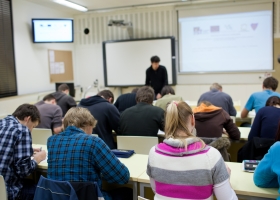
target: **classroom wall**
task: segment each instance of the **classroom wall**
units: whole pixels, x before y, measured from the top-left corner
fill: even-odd
[[[113,11],[88,13],[74,16],[76,25],[75,29],[76,37],[75,47],[76,55],[76,65],[79,69],[77,73],[77,83],[83,86],[88,86],[97,78],[101,86],[104,86],[102,41],[111,40],[115,40],[130,39],[125,29],[114,27],[108,27],[107,24],[110,19],[123,19],[133,23],[134,38],[144,38],[170,36],[175,36],[178,45],[177,32],[177,21],[176,10],[179,7],[169,6],[158,6],[154,7],[135,8]],[[196,74],[191,75],[178,73],[177,78],[177,84],[175,88],[177,94],[183,96],[184,100],[196,101],[202,93],[208,91],[210,85],[214,82],[218,82],[222,84],[225,92],[231,95],[234,101],[241,101],[241,106],[244,106],[251,93],[261,90],[262,83],[264,79],[269,73],[248,73]],[[215,3],[199,5],[185,5],[191,9],[197,9],[201,7],[215,7],[223,5],[227,7],[236,3]],[[86,35],[82,32],[86,28],[90,28],[90,34]],[[132,88],[123,88],[121,92],[130,92]],[[262,1],[260,0],[245,2],[248,4]],[[149,65],[149,58],[147,58],[147,68]],[[276,8],[280,7],[277,0]],[[275,36],[279,36],[278,31],[276,31]],[[278,12],[279,8],[274,10]]]
[[[31,18],[74,18],[71,14],[45,7],[23,0],[12,0],[13,16],[14,40],[15,57],[17,78],[18,95],[28,94],[33,93],[51,90],[55,90],[55,85],[50,83],[49,76],[48,58],[47,51],[48,49],[63,50],[72,50],[74,55],[74,43],[64,44],[34,44],[32,37]],[[73,56],[74,62],[75,60],[75,56]]]

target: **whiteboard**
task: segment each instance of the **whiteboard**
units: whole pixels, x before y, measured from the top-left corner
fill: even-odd
[[[172,85],[176,84],[175,52],[175,41],[174,37],[167,37],[163,38],[144,39],[130,40],[108,41],[103,42],[103,55],[104,73],[105,87],[117,87],[140,86],[145,85],[146,72],[147,68],[151,66],[150,58],[156,55],[160,57],[160,64],[166,67],[168,75],[168,83]]]

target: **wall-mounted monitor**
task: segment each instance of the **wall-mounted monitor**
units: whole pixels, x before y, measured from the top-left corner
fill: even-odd
[[[74,42],[73,20],[74,19],[32,19],[32,23],[33,41],[35,43],[70,43]]]

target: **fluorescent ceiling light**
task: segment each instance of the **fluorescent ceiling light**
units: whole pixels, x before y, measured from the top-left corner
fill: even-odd
[[[85,12],[89,10],[87,8],[82,6],[75,3],[69,2],[71,1],[61,0],[52,0],[55,2],[62,5],[75,9],[81,11]]]

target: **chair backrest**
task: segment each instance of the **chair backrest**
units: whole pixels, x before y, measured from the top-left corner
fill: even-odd
[[[32,143],[35,144],[41,144],[46,145],[47,143],[48,138],[51,136],[52,136],[52,132],[51,129],[46,129],[34,128],[32,131],[31,136],[32,134]]]
[[[144,154],[148,155],[151,148],[156,145],[158,144],[158,137],[153,137],[135,136],[117,136],[117,148],[120,149],[134,150],[136,154]]]
[[[75,191],[69,182],[65,181],[57,181],[48,179],[41,176],[36,188],[34,199],[40,199],[57,200],[55,199],[64,200],[78,200],[78,198]]]
[[[0,199],[3,200],[7,200],[7,193],[4,179],[2,175],[0,175]]]
[[[140,196],[138,196],[138,200],[149,200]]]

